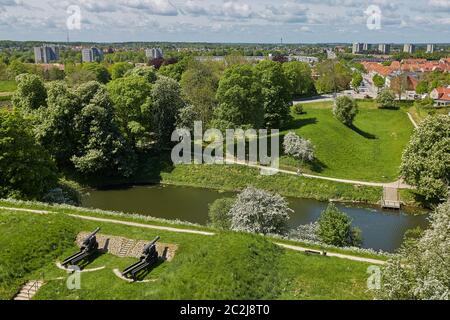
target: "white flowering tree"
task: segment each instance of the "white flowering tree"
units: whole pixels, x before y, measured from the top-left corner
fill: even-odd
[[[313,161],[315,156],[315,152],[314,147],[310,140],[304,139],[297,135],[293,132],[289,132],[284,138],[283,143],[283,147],[286,154],[294,157],[295,158],[304,162],[309,162]]]
[[[254,187],[248,187],[239,194],[229,213],[231,217],[231,229],[237,231],[241,231],[265,234],[285,234],[287,231],[287,223],[289,219],[289,213],[294,211],[288,207],[288,203],[282,196],[253,188]]]
[[[382,271],[382,287],[377,293],[378,297],[382,299],[393,299],[448,300],[450,297],[450,202],[446,202],[438,207],[431,215],[430,219],[431,225],[418,240],[410,240],[401,249],[399,255],[389,261]]]

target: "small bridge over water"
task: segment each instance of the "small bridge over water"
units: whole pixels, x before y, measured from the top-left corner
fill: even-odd
[[[398,211],[401,207],[401,203],[400,201],[398,188],[392,187],[386,187],[386,185],[383,189],[383,195],[381,200],[381,204],[382,208],[393,209],[397,209]]]

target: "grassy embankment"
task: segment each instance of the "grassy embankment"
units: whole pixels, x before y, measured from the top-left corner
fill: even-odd
[[[67,216],[63,212],[80,213],[73,209],[55,209],[61,212],[41,215],[0,209],[0,242],[2,249],[0,253],[0,299],[10,299],[26,280],[40,278],[43,272],[46,283],[37,294],[36,299],[371,299],[371,293],[366,290],[367,264],[338,258],[311,256],[283,249],[273,244],[265,237],[231,232],[221,232],[213,236],[177,233],[99,222],[87,221]],[[98,225],[104,234],[123,236],[134,239],[151,239],[157,235],[161,235],[161,242],[178,244],[179,248],[173,261],[160,264],[145,277],[152,282],[129,284],[118,278],[111,271],[116,268],[122,269],[136,260],[131,258],[120,258],[107,254],[101,255],[90,263],[88,268],[106,266],[103,270],[81,274],[81,290],[69,290],[66,286],[67,274],[55,266],[55,261],[61,259],[77,250],[74,240],[78,232],[93,230]],[[115,219],[133,219],[130,217],[115,217]],[[7,201],[0,205],[8,205]]]
[[[392,182],[398,179],[402,153],[404,148],[407,144],[413,131],[413,127],[404,110],[379,110],[373,101],[358,101],[360,111],[355,120],[353,128],[342,124],[332,115],[332,102],[324,102],[305,104],[304,109],[305,113],[301,115],[293,114],[293,120],[289,129],[285,130],[282,134],[292,131],[300,136],[311,140],[315,147],[317,160],[313,165],[303,166],[304,171],[314,174],[338,178],[376,182]],[[289,157],[283,157],[281,162],[283,166],[295,168],[301,166],[299,162]]]

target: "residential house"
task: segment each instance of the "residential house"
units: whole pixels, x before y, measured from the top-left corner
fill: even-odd
[[[435,106],[438,107],[446,107],[450,106],[450,86],[446,87],[440,87],[435,89],[431,92],[430,96],[435,102]]]

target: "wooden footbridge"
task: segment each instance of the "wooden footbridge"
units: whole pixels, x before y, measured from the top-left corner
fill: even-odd
[[[386,187],[386,185],[383,189],[383,195],[381,201],[381,206],[384,208],[390,209],[394,209],[398,210],[401,209],[401,204],[399,196],[398,188],[392,187]]]

